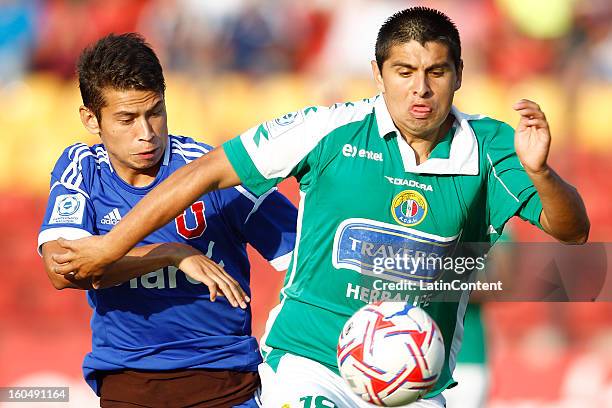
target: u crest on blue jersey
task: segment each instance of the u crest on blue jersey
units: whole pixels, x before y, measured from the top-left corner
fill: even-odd
[[[426,200],[422,194],[414,190],[404,190],[396,195],[392,200],[391,209],[392,215],[396,222],[403,226],[409,227],[417,225],[423,221],[427,214],[428,205]]]
[[[206,229],[207,225],[205,214],[205,206],[203,201],[198,201],[193,204],[181,214],[175,218],[175,224],[177,233],[185,239],[193,239],[201,237]],[[190,227],[187,219],[189,209],[192,214],[195,225]]]

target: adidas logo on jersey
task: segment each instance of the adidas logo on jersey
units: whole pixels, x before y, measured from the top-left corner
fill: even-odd
[[[121,216],[117,208],[115,208],[101,219],[101,224],[110,225],[115,225],[121,220]]]

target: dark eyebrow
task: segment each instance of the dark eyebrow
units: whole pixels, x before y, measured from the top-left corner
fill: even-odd
[[[400,62],[395,62],[390,66],[394,67],[405,68],[412,70],[416,70],[417,68],[409,64]]]
[[[117,117],[122,116],[135,116],[137,115],[135,112],[125,111],[114,112],[113,116]]]
[[[444,62],[440,63],[434,64],[426,68],[426,71],[430,71],[438,69],[448,69],[452,66],[447,62]],[[391,66],[394,67],[404,68],[412,70],[417,70],[417,68],[407,63],[397,62],[391,64]]]
[[[164,100],[162,99],[160,99],[152,108],[147,111],[149,112],[154,111],[160,108],[163,104]]]
[[[118,117],[122,116],[126,116],[133,117],[139,115],[135,112],[127,111],[120,111],[114,113],[113,116]],[[163,103],[163,99],[160,99],[154,106],[147,111],[148,112],[154,111],[160,108]]]
[[[451,68],[451,66],[448,62],[444,62],[442,63],[434,64],[427,68],[426,67],[426,71],[432,71],[438,69],[447,69]]]

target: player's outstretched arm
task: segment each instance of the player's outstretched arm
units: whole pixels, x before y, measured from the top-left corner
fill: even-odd
[[[191,246],[179,243],[166,243],[152,244],[133,248],[121,259],[105,267],[103,273],[94,280],[91,276],[80,280],[70,274],[62,275],[53,271],[62,272],[63,265],[55,263],[52,258],[56,255],[62,254],[64,251],[57,241],[51,241],[44,244],[42,248],[43,257],[48,276],[55,288],[60,289],[70,288],[77,289],[102,289],[112,287],[166,266],[175,266],[193,279],[203,283],[209,288],[211,302],[215,301],[218,295],[225,296],[232,306],[246,308],[246,304],[250,299],[234,278],[215,262]]]
[[[59,272],[63,275],[74,274],[76,280],[93,277],[95,282],[105,267],[121,258],[133,247],[148,235],[173,219],[202,195],[214,190],[230,187],[240,184],[240,180],[226,156],[223,148],[219,147],[176,171],[148,194],[106,235],[90,237],[72,241],[58,240],[58,244],[66,251],[62,255],[53,255],[53,261],[64,266]]]
[[[536,189],[542,203],[543,210],[540,217],[540,222],[545,231],[558,240],[566,243],[581,244],[587,242],[590,226],[589,221],[583,201],[577,190],[562,179],[547,163],[551,140],[550,130],[545,115],[537,104],[533,101],[522,99],[512,107],[521,115],[515,134],[515,146],[518,157]]]

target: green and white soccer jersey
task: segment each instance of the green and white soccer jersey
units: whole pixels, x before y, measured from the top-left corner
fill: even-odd
[[[286,352],[316,360],[337,372],[336,353],[337,339],[345,321],[365,302],[389,299],[391,295],[370,286],[373,279],[416,278],[393,270],[374,273],[375,258],[391,257],[398,253],[409,255],[428,254],[441,257],[458,242],[493,242],[509,218],[516,214],[538,225],[541,204],[532,183],[520,165],[513,148],[514,130],[504,123],[483,117],[466,115],[453,108],[452,113],[456,120],[452,130],[435,147],[427,161],[417,165],[413,151],[397,130],[388,112],[383,97],[379,95],[370,99],[325,107],[310,107],[259,125],[223,145],[224,150],[243,183],[257,193],[265,192],[285,177],[295,176],[300,184],[301,201],[299,206],[296,247],[281,293],[281,302],[271,314],[262,346],[269,363],[274,367],[274,359]],[[428,396],[434,396],[453,383],[452,374],[463,331],[463,317],[469,294],[465,292],[458,302],[432,302],[423,306],[437,322],[444,336],[447,352],[444,370],[436,387]],[[438,278],[426,270],[415,277],[424,281]],[[419,303],[418,298],[407,300]]]

